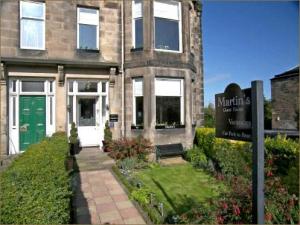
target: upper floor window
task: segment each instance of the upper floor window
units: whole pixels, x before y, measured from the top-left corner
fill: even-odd
[[[20,47],[26,49],[30,49],[45,50],[45,3],[39,2],[20,1],[20,23],[21,27],[20,34]]]
[[[133,0],[132,3],[132,19],[133,17],[132,26],[132,33],[133,47],[136,48],[142,48],[143,46],[143,13],[142,15],[143,8],[143,4],[142,0]]]
[[[155,41],[155,49],[163,51],[182,52],[182,43],[181,39],[182,37],[181,30],[181,3],[177,1],[171,1],[154,0],[154,19]]]
[[[95,9],[78,7],[77,11],[78,17],[77,15],[78,20],[77,27],[77,48],[79,49],[94,50],[98,50],[99,48],[99,10]]]

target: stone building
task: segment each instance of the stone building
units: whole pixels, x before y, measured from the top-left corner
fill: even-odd
[[[156,144],[181,143],[185,146],[191,146],[193,137],[193,127],[203,123],[203,77],[201,23],[201,4],[195,0],[83,0],[67,0],[61,1],[43,0],[0,0],[1,29],[0,106],[1,154],[14,154],[24,151],[31,144],[37,142],[45,136],[49,136],[58,131],[69,132],[72,121],[77,124],[81,146],[102,146],[104,123],[113,118],[110,124],[114,139],[122,137],[133,137],[141,134]]]
[[[272,129],[293,130],[299,130],[299,66],[278,75],[276,75],[271,79],[272,105]]]

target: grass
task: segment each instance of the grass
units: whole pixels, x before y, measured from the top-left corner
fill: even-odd
[[[189,163],[184,165],[159,166],[138,171],[136,175],[143,183],[147,187],[151,190],[164,205],[168,211],[172,211],[179,214],[192,208],[193,206],[207,203],[210,199],[218,197],[221,192],[225,191],[225,186],[210,175],[201,170],[194,169]]]

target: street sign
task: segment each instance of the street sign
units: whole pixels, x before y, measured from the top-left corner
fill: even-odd
[[[252,133],[251,100],[251,88],[246,89],[242,90],[237,84],[233,83],[227,86],[224,93],[219,94],[215,95],[216,117],[216,137],[236,140],[251,141]]]
[[[250,88],[242,90],[237,84],[232,83],[227,86],[224,93],[218,94],[215,95],[216,116],[216,137],[237,140],[252,141],[252,150],[253,148],[252,157],[253,166],[252,175],[252,204],[253,224],[264,224],[264,109],[263,86],[263,81],[253,81]]]

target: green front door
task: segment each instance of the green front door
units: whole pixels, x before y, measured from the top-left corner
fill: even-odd
[[[39,142],[41,139],[45,137],[46,131],[46,111],[45,96],[20,96],[19,111],[19,122],[20,128],[19,126],[20,138],[20,150],[22,151],[26,150],[29,145]]]

